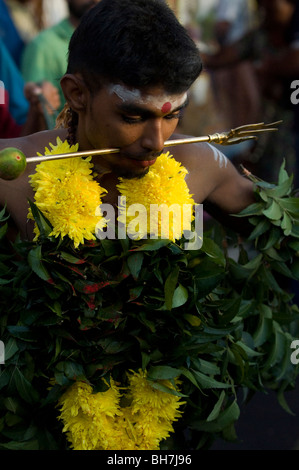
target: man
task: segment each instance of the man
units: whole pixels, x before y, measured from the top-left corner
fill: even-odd
[[[47,80],[51,82],[54,86],[59,87],[60,97],[60,105],[59,110],[63,109],[64,101],[63,93],[59,86],[59,81],[61,77],[65,72],[67,64],[67,49],[70,38],[80,21],[83,14],[96,4],[99,0],[68,0],[69,16],[61,21],[57,24],[43,31],[39,34],[31,41],[26,46],[22,58],[21,69],[23,77],[27,81],[33,81],[37,82]]]
[[[70,42],[67,73],[61,78],[61,85],[70,110],[69,128],[42,132],[25,138],[0,142],[0,148],[11,146],[19,148],[29,157],[43,151],[50,142],[56,142],[56,136],[78,142],[80,150],[88,150],[111,147],[120,149],[120,153],[94,157],[93,162],[101,185],[109,191],[104,202],[117,204],[117,193],[116,186],[119,175],[127,178],[142,177],[164,149],[164,142],[170,138],[176,138],[174,132],[182,111],[187,104],[187,91],[201,72],[202,65],[198,50],[184,28],[180,25],[172,11],[160,0],[103,0],[82,19]],[[227,217],[231,213],[237,213],[254,201],[252,184],[238,173],[231,163],[216,149],[207,144],[189,144],[169,148],[171,153],[188,169],[187,183],[196,203],[206,202]],[[33,194],[27,176],[35,172],[32,163],[19,179],[12,181],[2,181],[0,188],[0,204],[6,205],[22,235],[26,236],[28,198],[33,199]]]

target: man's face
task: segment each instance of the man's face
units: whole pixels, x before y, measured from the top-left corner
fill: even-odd
[[[80,20],[85,13],[92,7],[96,5],[100,0],[68,0],[68,3],[70,14],[78,20]]]
[[[164,143],[173,134],[182,111],[187,105],[187,93],[175,95],[170,95],[160,87],[151,87],[142,92],[138,89],[130,88],[120,84],[111,84],[103,87],[97,94],[90,94],[84,115],[79,117],[78,134],[80,148],[92,149],[103,148],[119,148],[120,152],[116,154],[94,157],[93,161],[97,171],[111,171],[118,176],[130,177],[140,177],[147,173],[150,167],[162,152],[164,148]]]

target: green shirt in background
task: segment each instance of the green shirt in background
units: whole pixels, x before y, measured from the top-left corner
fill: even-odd
[[[31,41],[25,47],[22,59],[21,71],[25,81],[32,81],[39,82],[45,80],[49,81],[58,88],[60,94],[61,104],[59,111],[63,108],[65,101],[60,85],[60,79],[66,73],[68,47],[69,41],[74,31],[74,27],[67,18],[50,28],[44,30],[40,33]]]

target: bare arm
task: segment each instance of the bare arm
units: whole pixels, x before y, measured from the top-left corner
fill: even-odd
[[[195,145],[177,147],[173,153],[176,159],[180,160],[184,166],[188,169],[187,183],[196,203],[204,203],[204,209],[220,222],[240,232],[248,233],[248,227],[246,227],[245,220],[233,217],[231,214],[236,214],[255,201],[253,186],[252,182],[242,175],[217,147],[212,146],[208,144],[193,144]]]

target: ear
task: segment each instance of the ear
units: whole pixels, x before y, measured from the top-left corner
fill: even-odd
[[[84,111],[87,102],[88,94],[88,90],[82,78],[78,77],[77,75],[71,74],[65,74],[60,81],[61,87],[64,94],[66,100],[70,106],[74,111],[78,113]]]

